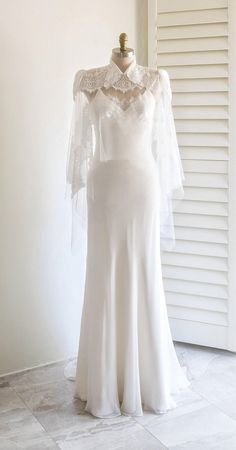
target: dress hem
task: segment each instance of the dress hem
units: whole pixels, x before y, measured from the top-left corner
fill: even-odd
[[[120,410],[117,414],[106,415],[102,415],[98,413],[92,412],[92,410],[90,410],[86,409],[86,405],[83,411],[90,414],[95,417],[97,418],[106,419],[118,417],[124,415],[130,417],[141,417],[146,413],[152,413],[157,415],[164,414],[178,407],[178,405],[173,399],[173,403],[171,407],[164,409],[158,409],[148,408],[142,407],[143,412],[141,414],[129,413],[128,413],[121,409]],[[188,379],[188,383],[183,386],[181,386],[173,391],[170,392],[170,395],[177,395],[183,391],[191,388],[191,383]],[[83,402],[87,402],[87,400],[86,399],[82,399],[79,395],[75,393],[73,397],[82,401]]]

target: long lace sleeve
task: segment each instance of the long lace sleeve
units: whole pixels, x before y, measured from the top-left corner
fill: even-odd
[[[94,134],[93,125],[89,111],[89,101],[84,91],[80,90],[80,85],[84,71],[83,69],[77,72],[74,78],[73,87],[73,106],[67,154],[66,173],[66,187],[65,196],[70,197],[72,204],[72,220],[71,243],[71,249],[74,254],[80,244],[81,231],[86,233],[87,221],[87,201],[86,197],[87,185],[87,177],[94,150]]]
[[[175,245],[175,235],[173,213],[180,201],[184,196],[183,182],[185,179],[177,139],[172,107],[172,94],[168,72],[163,69],[159,69],[159,87],[157,91],[153,125],[152,140],[152,149],[154,157],[157,163],[160,183],[160,241],[162,250],[172,250]]]

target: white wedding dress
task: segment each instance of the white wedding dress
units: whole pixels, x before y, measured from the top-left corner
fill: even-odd
[[[105,418],[121,415],[140,416],[145,409],[157,413],[163,413],[177,406],[174,395],[189,387],[190,383],[177,358],[169,326],[162,276],[161,250],[171,250],[175,243],[173,209],[183,196],[183,184],[184,176],[180,158],[171,106],[171,92],[168,74],[164,69],[155,69],[138,65],[134,56],[131,63],[123,73],[111,58],[108,65],[92,69],[77,71],[74,82],[74,105],[67,166],[67,176],[73,208],[72,248],[82,252],[82,245],[86,246],[86,273],[78,355],[75,377],[75,396],[86,402],[85,410],[95,416]]]

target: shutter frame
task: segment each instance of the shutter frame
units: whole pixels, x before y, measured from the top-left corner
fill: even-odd
[[[236,189],[234,182],[236,171],[236,139],[232,117],[236,117],[236,93],[232,81],[236,73],[235,54],[236,50],[235,37],[236,6],[232,0],[198,0],[197,5],[185,0],[150,0],[148,4],[148,65],[165,69],[169,72],[172,91],[172,104],[180,152],[186,178],[184,184],[185,196],[174,213],[174,218],[176,233],[176,246],[172,252],[163,252],[162,259],[163,278],[170,324],[174,340],[236,351],[236,241],[233,237],[236,227]]]

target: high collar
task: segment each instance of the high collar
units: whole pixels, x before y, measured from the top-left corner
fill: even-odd
[[[118,66],[113,60],[110,56],[110,61],[107,67],[105,78],[105,85],[107,86],[112,85],[118,81],[123,78],[128,78],[135,83],[137,83],[140,81],[140,77],[138,69],[138,65],[136,61],[136,56],[134,55],[132,59],[132,61],[126,69],[125,71],[122,71]]]
[[[118,74],[122,76],[123,75],[128,75],[126,76],[132,75],[133,70],[136,65],[136,57],[134,54],[131,62],[128,67],[127,67],[125,71],[122,71],[115,62],[112,58],[112,55],[110,58],[110,64],[109,64],[114,71],[117,71]]]

